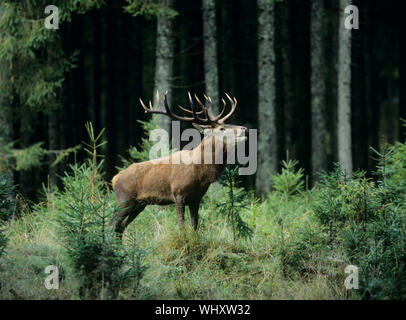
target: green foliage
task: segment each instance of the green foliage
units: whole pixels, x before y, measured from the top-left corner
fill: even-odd
[[[280,260],[282,275],[287,278],[292,277],[299,273],[301,276],[320,273],[320,270],[326,266],[321,262],[325,259],[324,244],[325,239],[324,234],[319,232],[319,227],[313,218],[313,212],[310,211],[309,202],[311,194],[304,191],[304,174],[302,168],[296,169],[298,161],[289,159],[288,153],[286,161],[282,161],[282,168],[281,172],[271,176],[273,191],[268,197],[267,201],[270,205],[273,215],[270,223],[274,225],[274,229],[268,228],[263,228],[264,231],[270,229],[275,233],[278,244],[275,249]]]
[[[9,220],[13,213],[14,208],[12,198],[12,194],[14,190],[14,187],[11,182],[8,176],[4,175],[0,175],[0,256],[1,256],[7,244],[7,238],[4,231],[5,225],[7,220]]]
[[[129,246],[131,247],[127,250],[125,258],[127,267],[123,274],[123,280],[124,278],[122,288],[132,289],[130,291],[130,297],[138,299],[140,295],[141,287],[140,282],[148,268],[144,261],[146,254],[145,250],[141,249],[138,245],[135,237],[130,235],[130,241]]]
[[[159,17],[166,16],[170,18],[175,18],[178,14],[178,12],[172,8],[167,7],[160,4],[158,0],[126,0],[128,5],[124,7],[124,10],[131,14],[131,15],[136,16],[141,15],[147,18]]]
[[[328,264],[326,260],[328,256],[327,236],[319,230],[315,224],[307,223],[300,226],[295,233],[295,238],[287,243],[281,242],[281,247],[280,249],[282,270],[285,276],[292,273],[299,272],[301,276],[309,277],[309,275],[321,273],[326,270],[328,270]],[[281,236],[284,230],[281,225]]]
[[[397,203],[403,203],[406,199],[406,183],[405,179],[406,175],[406,144],[404,143],[397,142],[392,146],[387,147],[385,151],[381,153],[371,147],[370,148],[378,162],[376,174],[379,179],[379,184],[391,193],[386,195],[391,198],[391,200]]]
[[[55,152],[57,156],[53,163],[50,165],[54,166],[61,162],[73,153],[79,152],[78,151],[82,148],[80,147],[82,146],[78,145],[74,147],[61,150],[56,150],[51,152]],[[48,152],[49,154],[49,151]]]
[[[226,198],[218,203],[217,206],[218,209],[221,214],[227,217],[228,222],[231,224],[233,232],[233,238],[235,242],[237,236],[244,238],[251,238],[253,232],[246,222],[241,218],[240,212],[243,210],[248,208],[248,204],[252,201],[247,196],[247,192],[243,188],[239,188],[239,182],[238,165],[234,168],[227,167],[224,172],[222,177],[221,182],[227,189],[227,194]]]
[[[404,161],[406,154],[404,145],[398,144],[394,148],[390,148],[386,153],[382,154],[375,152],[380,158],[377,168],[378,179],[376,183],[367,178],[364,172],[358,172],[348,178],[338,165],[332,174],[323,176],[320,186],[320,191],[314,203],[314,211],[325,230],[329,235],[330,243],[342,247],[351,263],[359,267],[361,276],[360,294],[363,298],[386,299],[404,299],[406,295],[406,279],[405,275],[406,265],[406,209],[405,200],[406,189],[403,182],[406,178],[404,167]]]
[[[43,143],[39,142],[23,150],[14,150],[13,155],[16,160],[16,170],[26,170],[32,167],[38,167],[41,165],[43,157],[47,154],[47,151],[42,147]]]
[[[139,147],[132,146],[126,151],[130,154],[128,159],[121,156],[120,157],[123,164],[122,167],[117,167],[118,171],[124,169],[134,162],[139,162],[151,160],[150,157],[150,151],[156,142],[150,140],[151,132],[158,128],[156,118],[154,115],[149,121],[145,121],[137,120],[138,123],[140,123],[144,130],[144,135],[141,140]],[[158,154],[158,157],[166,156],[168,154]],[[169,150],[169,155],[176,150]]]
[[[279,193],[283,195],[284,197],[288,198],[293,195],[303,190],[304,183],[303,179],[304,175],[304,172],[302,168],[296,171],[294,167],[298,164],[298,160],[290,160],[287,154],[287,159],[282,161],[283,168],[281,173],[272,176],[271,179],[273,184],[273,188]]]
[[[64,190],[56,192],[53,196],[53,203],[58,214],[58,221],[64,241],[64,245],[71,260],[75,271],[80,281],[80,297],[108,299],[117,298],[122,283],[131,272],[122,273],[123,262],[126,255],[110,224],[116,214],[120,209],[114,200],[114,196],[103,179],[101,173],[103,161],[98,162],[97,149],[105,143],[99,141],[103,132],[95,136],[92,125],[88,123],[86,127],[90,137],[91,143],[87,144],[90,157],[86,162],[80,165],[76,164],[71,166],[72,173],[66,174],[62,179]]]
[[[0,74],[0,78],[9,80],[0,82],[0,91],[4,98],[8,98],[8,103],[20,106],[25,111],[48,112],[58,107],[55,97],[58,90],[62,88],[65,73],[74,67],[78,51],[69,57],[64,52],[60,43],[60,33],[45,28],[44,23],[46,16],[43,9],[50,3],[43,0],[29,0],[27,1],[1,1],[0,6]],[[99,7],[103,4],[103,0],[56,0],[51,3],[59,8],[59,23],[62,24],[71,20],[72,12],[82,13],[94,7]]]
[[[61,150],[46,150],[43,146],[43,142],[38,142],[26,148],[22,149],[16,149],[13,147],[14,143],[12,143],[5,145],[0,145],[0,172],[4,172],[10,170],[23,171],[42,166],[44,164],[46,156],[50,154],[54,154],[57,156],[55,160],[51,165],[54,166],[64,160],[68,157],[73,153],[77,152],[81,147],[80,145],[74,147]]]
[[[81,297],[108,298],[115,294],[119,284],[118,274],[121,267],[122,254],[119,249],[119,245],[115,240],[113,231],[109,229],[109,223],[118,209],[114,206],[114,202],[112,197],[98,173],[95,176],[93,164],[88,162],[80,166],[76,165],[72,166],[72,174],[65,175],[62,179],[65,190],[54,195],[54,204],[58,214],[60,227],[65,241],[66,250],[81,281]],[[100,170],[100,163],[95,169]]]
[[[158,128],[157,126],[156,119],[153,117],[150,121],[146,121],[136,120],[143,128],[145,132],[144,138],[142,137],[140,145],[138,148],[134,146],[128,149],[129,156],[129,160],[121,156],[120,157],[123,163],[123,167],[117,169],[122,169],[127,167],[134,162],[140,162],[149,160],[149,153],[154,143],[149,140],[150,135],[152,131]]]

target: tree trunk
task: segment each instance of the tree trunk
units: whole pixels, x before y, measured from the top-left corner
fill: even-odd
[[[310,31],[311,37],[310,41],[311,59],[311,129],[312,136],[311,145],[311,156],[312,178],[313,183],[317,182],[320,171],[327,169],[326,129],[326,124],[325,107],[326,103],[325,78],[325,71],[326,67],[324,59],[323,41],[324,27],[324,9],[323,0],[311,0],[311,20]]]
[[[217,114],[219,110],[219,94],[218,71],[217,58],[216,15],[216,9],[214,0],[202,0],[203,4],[203,27],[204,49],[204,62],[205,82],[206,94],[211,97],[213,104],[213,113]]]
[[[93,71],[92,69],[93,81],[93,101],[94,123],[94,127],[97,133],[102,130],[101,117],[102,119],[101,111],[101,73],[100,69],[101,59],[101,38],[100,31],[99,27],[101,22],[100,11],[102,10],[95,10],[93,24],[92,28],[94,45],[93,43],[93,54],[92,63]]]
[[[155,96],[157,91],[158,90],[161,95],[168,91],[167,98],[170,106],[172,95],[172,90],[171,86],[173,77],[173,60],[174,56],[173,52],[174,48],[173,25],[173,19],[166,15],[161,14],[158,18],[157,23],[156,56],[155,71],[155,83],[153,96],[154,106],[157,109]],[[157,121],[160,128],[165,129],[169,134],[171,131],[171,121],[169,117],[162,115],[157,115]],[[173,0],[158,0],[160,7],[172,9],[173,5]]]
[[[293,70],[292,51],[291,22],[290,15],[290,1],[286,0],[280,4],[281,8],[281,47],[282,69],[283,95],[283,106],[284,128],[284,148],[288,151],[291,158],[297,159],[297,152],[293,133],[295,128],[294,115],[294,100],[293,79],[292,68]]]
[[[403,15],[403,10],[402,11],[399,5],[398,15],[399,23],[399,68],[400,73],[399,84],[399,113],[400,119],[406,121],[406,45],[404,39],[404,32],[401,32],[400,30],[405,30],[406,26],[406,22]],[[399,136],[399,140],[404,143],[406,136],[406,123],[401,122],[400,125]]]
[[[48,150],[59,150],[58,117],[58,110],[54,107],[52,107],[52,110],[50,110],[48,118]],[[51,193],[57,184],[57,166],[52,165],[56,158],[56,154],[50,153],[48,158],[49,162],[48,175],[49,173],[49,186]],[[49,66],[53,66],[54,62],[54,59],[52,51],[54,46],[52,46],[48,49],[47,56],[47,62]],[[56,101],[51,101],[53,105]],[[52,100],[56,100],[53,97]]]
[[[344,170],[349,174],[351,174],[353,169],[352,159],[351,123],[351,30],[347,30],[344,25],[346,15],[344,12],[345,7],[350,4],[350,0],[340,0],[340,10],[338,54],[338,123],[337,127],[338,147],[338,158]]]
[[[28,148],[30,146],[39,138],[39,133],[35,134],[34,128],[32,125],[35,116],[30,107],[23,103],[21,103],[19,98],[16,93],[12,106],[19,112],[19,127],[18,131],[19,137],[19,148],[22,149]],[[34,169],[31,168],[27,170],[23,170],[18,172],[18,182],[19,190],[23,196],[27,199],[35,199],[36,188],[34,176]]]
[[[117,70],[120,59],[117,53],[118,48],[117,29],[117,9],[118,5],[117,2],[109,2],[106,13],[108,38],[104,44],[106,51],[106,63],[107,79],[104,85],[106,86],[103,90],[107,89],[105,110],[106,120],[105,120],[107,144],[106,169],[106,176],[110,179],[116,172],[115,166],[117,155],[117,143],[118,129],[116,125],[116,120],[118,116],[117,112],[118,106],[116,102],[119,77],[118,70]]]
[[[258,193],[262,194],[271,190],[271,184],[270,175],[276,173],[278,161],[277,154],[276,112],[275,107],[275,66],[274,43],[274,1],[258,0],[258,164],[256,176],[256,189]]]
[[[49,150],[59,150],[58,127],[58,110],[51,110],[48,119],[48,146]],[[49,159],[49,186],[51,193],[57,184],[57,166],[52,166],[52,164],[56,158],[56,154],[50,152]]]

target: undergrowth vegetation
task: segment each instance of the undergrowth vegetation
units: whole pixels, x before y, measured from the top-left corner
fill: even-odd
[[[89,160],[82,164],[74,163],[62,178],[63,188],[52,193],[45,189],[44,201],[20,212],[17,219],[10,219],[11,204],[7,200],[11,188],[1,181],[0,251],[5,248],[0,260],[0,297],[6,299],[291,299],[405,299],[406,293],[406,144],[397,143],[381,153],[373,149],[378,165],[372,177],[361,171],[349,176],[338,166],[331,172],[322,174],[320,182],[312,190],[306,187],[304,174],[296,162],[287,158],[280,173],[271,177],[274,190],[262,201],[239,186],[236,171],[230,168],[225,173],[222,186],[211,187],[205,196],[200,208],[201,223],[197,233],[188,224],[183,231],[178,228],[174,206],[148,206],[126,229],[122,243],[115,238],[110,222],[118,209],[110,185],[103,180],[102,164],[97,155],[101,135],[96,136],[89,124],[88,129],[91,139]],[[47,290],[44,286],[46,265],[56,265],[59,270],[59,290]],[[359,271],[359,290],[347,290],[344,285],[345,269],[349,265],[355,265]]]

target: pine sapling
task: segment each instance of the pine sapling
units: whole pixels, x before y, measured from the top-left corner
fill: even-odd
[[[238,167],[232,168],[226,168],[222,177],[221,182],[227,189],[227,193],[226,198],[217,205],[219,212],[225,216],[227,220],[231,225],[233,233],[233,239],[235,243],[237,237],[246,238],[251,238],[253,233],[252,230],[242,218],[240,214],[241,211],[248,208],[248,207],[251,202],[247,196],[247,192],[243,189],[239,187],[239,180]]]

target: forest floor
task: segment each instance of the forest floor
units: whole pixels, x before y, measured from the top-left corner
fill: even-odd
[[[123,240],[126,248],[137,247],[139,267],[143,270],[142,275],[126,288],[120,291],[120,299],[343,299],[348,298],[344,283],[344,266],[339,263],[332,263],[330,257],[321,257],[315,247],[302,270],[294,271],[291,267],[295,252],[287,249],[297,235],[304,227],[312,229],[319,227],[311,208],[311,193],[303,193],[292,198],[288,201],[271,194],[266,201],[252,203],[251,208],[242,213],[242,217],[254,231],[251,239],[233,239],[233,232],[227,220],[216,212],[216,200],[224,196],[224,189],[214,191],[211,187],[200,209],[200,227],[198,233],[188,227],[181,231],[177,225],[175,208],[171,206],[148,206],[127,229]],[[0,260],[0,296],[4,299],[79,299],[78,292],[79,283],[75,277],[71,264],[60,242],[52,210],[28,213],[9,224],[8,231],[9,243],[6,253]],[[58,290],[47,290],[43,284],[47,275],[44,271],[47,265],[57,265],[60,271],[60,285]],[[187,224],[189,220],[187,211]]]

